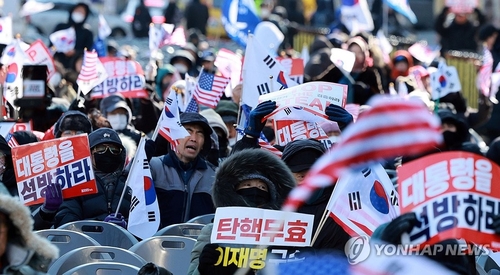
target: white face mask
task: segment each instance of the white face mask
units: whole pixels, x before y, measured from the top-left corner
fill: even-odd
[[[186,73],[188,69],[187,66],[186,66],[183,64],[178,63],[173,65],[177,70],[180,74],[182,74]]]
[[[111,114],[106,117],[114,130],[122,130],[126,128],[128,124],[128,120],[126,115],[122,114]]]
[[[72,20],[76,23],[82,23],[85,19],[85,15],[79,12],[73,12],[71,15]]]

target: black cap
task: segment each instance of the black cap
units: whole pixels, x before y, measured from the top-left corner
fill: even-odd
[[[237,123],[238,109],[238,104],[230,100],[221,100],[218,104],[215,110],[221,117],[225,123]]]
[[[203,147],[203,151],[207,152],[210,150],[211,146],[211,135],[213,131],[205,117],[198,113],[193,113],[189,112],[187,113],[181,113],[180,116],[180,120],[181,124],[185,125],[186,124],[193,124],[200,125],[202,128],[204,133],[204,137],[205,141]]]
[[[282,159],[290,169],[292,172],[296,173],[304,171],[309,170],[312,166],[324,153],[326,151],[322,143],[316,140],[310,139],[306,139],[304,140],[296,140],[291,142],[286,145],[283,151]]]
[[[123,148],[124,148],[120,138],[119,137],[115,130],[108,128],[100,128],[96,130],[89,134],[89,140],[90,148],[94,148],[96,146],[100,144],[108,143],[109,144],[116,144]]]

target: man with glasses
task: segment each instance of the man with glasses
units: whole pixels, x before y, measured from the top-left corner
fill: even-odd
[[[119,210],[119,214],[115,217],[119,200],[125,186],[125,178],[122,174],[126,157],[126,151],[118,135],[113,129],[105,128],[101,128],[89,134],[89,139],[92,163],[97,184],[98,193],[96,194],[73,198],[64,201],[55,217],[55,228],[66,223],[81,220],[100,220],[114,223],[125,228],[130,206],[131,194],[130,189],[125,195]]]

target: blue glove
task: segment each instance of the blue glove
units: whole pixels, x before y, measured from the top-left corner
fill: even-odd
[[[265,101],[257,105],[257,107],[250,112],[248,120],[249,122],[248,126],[245,129],[245,134],[249,135],[255,138],[259,138],[261,132],[265,125],[265,121],[262,123],[262,119],[266,116],[272,113],[276,108],[276,102],[272,101]]]
[[[41,205],[41,210],[46,213],[55,213],[63,202],[62,189],[61,185],[57,183],[52,183],[48,185],[47,186],[45,192],[45,200],[42,206]]]
[[[343,108],[340,106],[332,104],[326,107],[325,112],[325,113],[328,117],[328,119],[337,123],[340,129],[341,131],[351,123],[353,122],[353,118],[352,115]]]
[[[114,213],[110,214],[104,219],[105,222],[109,222],[122,227],[126,229],[127,227],[127,223],[122,215],[123,214],[118,213],[116,217]]]

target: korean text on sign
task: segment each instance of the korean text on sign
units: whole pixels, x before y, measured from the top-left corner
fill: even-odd
[[[63,190],[63,197],[68,198],[86,194],[91,194],[97,192],[90,156],[90,152],[88,146],[88,139],[86,135],[77,136],[52,140],[19,146],[12,149],[12,155],[18,187],[19,195],[26,205],[31,205],[43,202],[45,195],[46,186],[51,183],[56,183],[60,184]]]
[[[305,214],[284,212],[275,210],[268,210],[255,208],[239,207],[225,207],[217,209],[214,222],[214,229],[212,230],[211,243],[218,243],[249,244],[291,246],[310,246],[313,222],[313,216]]]
[[[500,190],[492,187],[493,179],[500,177],[500,167],[484,157],[469,153],[461,152],[451,152],[430,155],[402,166],[398,171],[399,179],[399,190],[401,201],[401,213],[415,212],[419,221],[410,235],[410,239],[415,243],[427,242],[432,243],[449,238],[465,238],[472,243],[490,245],[494,249],[500,249],[500,238],[494,234],[493,221],[493,216],[500,211]]]
[[[108,77],[105,81],[93,88],[91,94],[92,98],[101,98],[113,94],[119,93],[126,97],[148,97],[147,93],[144,89],[145,81],[144,74],[141,65],[135,61],[119,59],[119,58],[104,57],[99,59],[105,68],[108,75]]]

